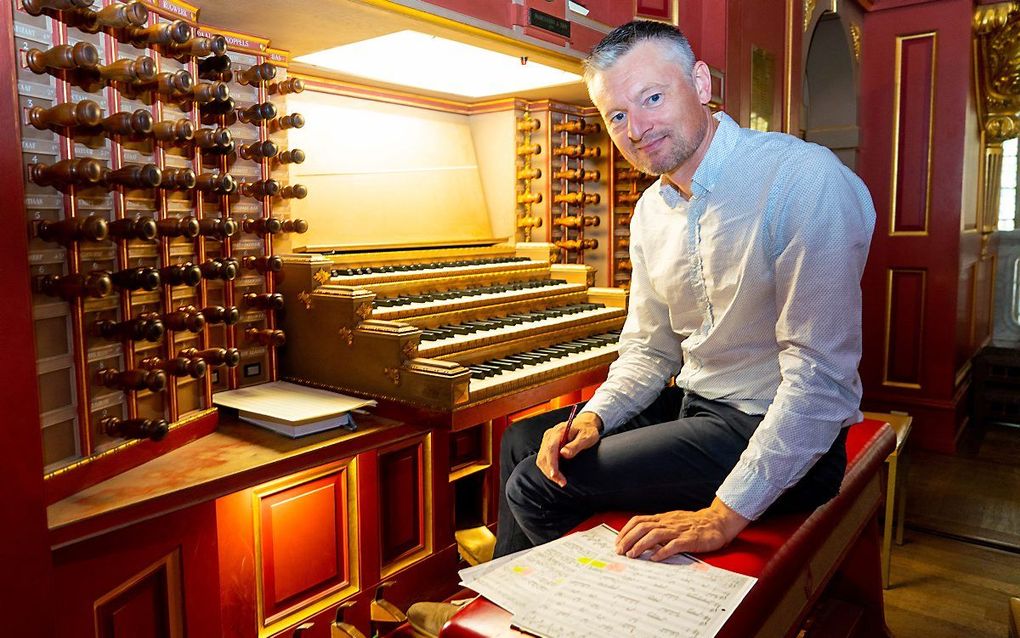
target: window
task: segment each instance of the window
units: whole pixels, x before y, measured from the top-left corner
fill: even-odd
[[[1016,230],[1018,226],[1018,200],[1017,196],[1018,178],[1018,142],[1017,137],[1003,142],[1003,150],[998,218],[998,229],[1004,231]]]

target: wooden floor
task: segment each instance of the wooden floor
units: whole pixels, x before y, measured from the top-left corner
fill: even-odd
[[[887,623],[896,638],[1006,638],[1009,596],[1020,596],[1020,428],[994,426],[967,428],[955,456],[919,452],[914,455],[908,478],[907,527],[904,545],[892,547],[891,586],[885,595]]]
[[[1020,554],[982,546],[907,529],[904,546],[895,546],[892,553],[891,570],[891,587],[885,593],[886,618],[888,626],[896,638],[1007,638],[1008,600],[1009,596],[1020,596]]]

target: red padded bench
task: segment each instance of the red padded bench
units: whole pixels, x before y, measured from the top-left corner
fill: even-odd
[[[891,427],[882,421],[867,419],[851,427],[847,437],[848,466],[839,495],[812,513],[771,517],[752,524],[723,550],[698,556],[712,565],[759,578],[757,582],[717,635],[721,638],[775,637],[796,635],[826,587],[834,598],[849,603],[855,613],[839,618],[840,629],[845,635],[888,636],[883,607],[879,529],[876,516],[881,500],[881,470],[884,460],[895,448],[895,435]],[[524,635],[510,628],[510,613],[480,597],[461,609],[443,628],[440,638],[492,638]],[[595,515],[577,528],[577,532],[605,522],[618,530],[631,516],[624,512]],[[817,635],[831,635],[819,626]]]

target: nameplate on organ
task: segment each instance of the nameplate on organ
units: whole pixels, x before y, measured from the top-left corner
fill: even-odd
[[[589,287],[595,276],[590,266],[553,263],[558,249],[550,244],[522,243],[463,246],[412,246],[394,250],[325,250],[284,255],[280,288],[286,300],[283,324],[289,341],[280,354],[283,378],[297,382],[395,401],[446,414],[500,399],[507,412],[517,409],[512,398],[527,393],[520,408],[533,404],[549,382],[603,372],[616,357],[617,337],[626,316],[626,292],[620,289]]]

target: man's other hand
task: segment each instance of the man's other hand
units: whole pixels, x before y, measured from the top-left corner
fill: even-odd
[[[708,508],[692,512],[680,510],[652,515],[635,516],[621,529],[616,541],[616,552],[632,558],[640,556],[646,551],[652,550],[651,560],[660,561],[681,552],[692,552],[699,553],[717,550],[727,545],[748,525],[749,521],[728,507],[716,497]]]
[[[567,431],[568,422],[562,422],[545,432],[536,460],[537,465],[544,475],[561,487],[565,487],[567,481],[559,469],[560,456],[567,459],[573,458],[580,452],[593,446],[598,442],[602,428],[601,418],[596,414],[589,412],[582,412],[575,417]]]

